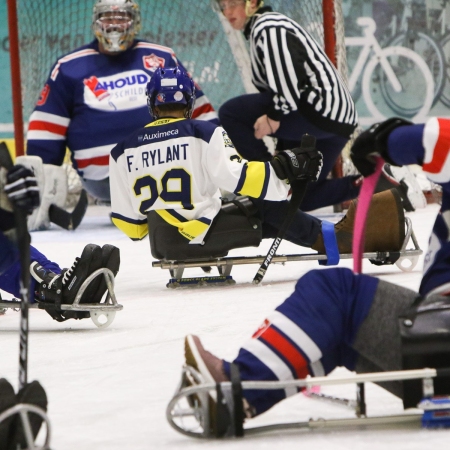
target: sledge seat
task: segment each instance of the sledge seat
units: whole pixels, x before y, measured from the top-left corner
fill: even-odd
[[[404,370],[427,368],[450,368],[450,296],[435,296],[435,301],[421,305],[423,299],[419,297],[407,312],[399,318],[399,322],[402,345],[402,362]],[[405,408],[416,407],[423,397],[422,390],[422,380],[409,380],[403,382],[403,402]],[[433,379],[435,396],[450,396],[450,377],[442,376]]]
[[[153,257],[161,260],[184,261],[191,259],[207,259],[225,257],[229,251],[236,248],[251,247],[258,247],[262,239],[262,230],[261,221],[252,215],[251,209],[246,209],[241,199],[236,201],[237,205],[231,202],[224,205],[214,220],[205,238],[204,244],[189,244],[188,240],[179,233],[177,227],[170,225],[154,211],[149,212],[147,216],[151,253]]]

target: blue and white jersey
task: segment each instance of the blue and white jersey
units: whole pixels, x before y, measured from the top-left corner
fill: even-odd
[[[132,239],[142,239],[148,233],[147,224],[147,213],[154,210],[167,222],[177,227],[180,233],[193,244],[201,244],[213,220],[221,208],[221,199],[220,188],[238,194],[275,201],[286,200],[289,193],[289,185],[278,178],[270,164],[262,162],[248,162],[240,158],[223,127],[204,121],[185,119],[159,119],[135,132],[111,151],[110,166],[110,182],[112,209],[112,219],[116,226]]]
[[[70,150],[73,164],[81,176],[90,180],[101,180],[108,177],[108,168],[109,154],[114,145],[126,137],[133,131],[146,125],[150,119],[145,92],[147,84],[156,68],[182,66],[172,49],[140,40],[136,40],[128,50],[112,56],[100,53],[98,49],[98,41],[96,40],[60,58],[53,67],[30,118],[27,139],[27,154],[41,156],[43,163],[61,165],[64,159],[67,146]],[[198,88],[193,118],[218,123],[217,114],[203,92]]]

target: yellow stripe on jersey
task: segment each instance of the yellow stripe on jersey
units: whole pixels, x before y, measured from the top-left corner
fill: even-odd
[[[245,180],[243,185],[239,192],[240,195],[247,195],[251,197],[258,198],[260,197],[264,186],[266,175],[266,170],[264,162],[248,162]]]
[[[168,223],[173,226],[177,227],[179,232],[189,241],[194,239],[203,233],[208,229],[209,225],[206,224],[198,220],[194,220],[182,222],[177,219],[171,214],[165,210],[157,210],[156,212]]]
[[[148,227],[147,223],[141,224],[133,224],[117,218],[112,217],[112,221],[115,226],[128,236],[130,238],[134,240],[140,240],[144,238],[148,233]]]
[[[157,119],[157,120],[146,125],[145,127],[150,127],[164,125],[170,123],[172,123],[183,120],[187,120],[184,118],[164,118],[160,119]]]

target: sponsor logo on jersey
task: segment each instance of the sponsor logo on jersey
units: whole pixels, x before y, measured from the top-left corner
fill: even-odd
[[[110,96],[108,90],[103,87],[99,82],[98,78],[94,76],[89,77],[91,78],[85,79],[83,81],[84,85],[94,94],[96,98],[100,101]]]
[[[145,94],[146,86],[151,77],[142,70],[132,70],[108,76],[102,77],[91,76],[83,80],[84,86],[84,101],[86,105],[94,109],[112,111],[125,111],[147,106],[147,99]]]
[[[157,56],[158,55],[152,54],[147,56],[143,56],[143,62],[144,68],[147,70],[154,71],[159,67],[163,68],[165,63],[165,59]]]
[[[50,88],[48,84],[46,84],[42,90],[40,94],[39,98],[37,102],[37,106],[41,106],[45,104],[49,95],[50,91]]]
[[[148,133],[141,135],[138,136],[138,142],[142,142],[149,141],[157,139],[175,136],[179,134],[179,130],[177,129],[172,129],[174,130],[170,130],[163,132],[157,131],[156,133],[152,133],[152,134]]]
[[[156,100],[161,103],[164,103],[165,101],[165,94],[161,93],[160,93],[156,96]]]
[[[225,131],[222,131],[223,138],[225,147],[235,148],[231,140],[228,135]]]
[[[271,324],[269,320],[265,318],[264,322],[263,322],[252,336],[252,338],[256,339],[262,335],[270,326]]]

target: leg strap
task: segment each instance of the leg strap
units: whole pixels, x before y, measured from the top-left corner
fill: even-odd
[[[336,265],[339,263],[340,259],[339,251],[336,236],[334,225],[333,223],[326,221],[322,221],[322,233],[325,250],[327,256],[327,260],[319,260],[319,265],[325,265],[327,266]]]

